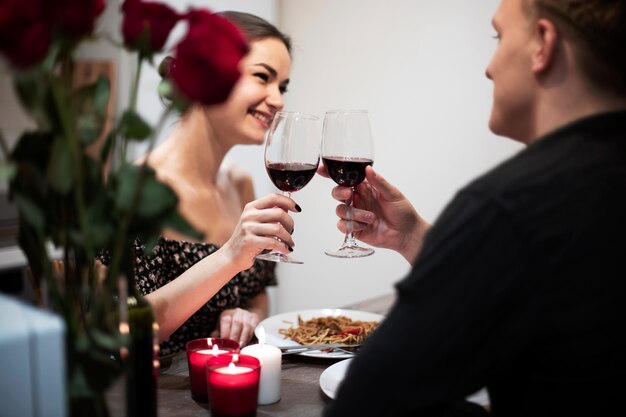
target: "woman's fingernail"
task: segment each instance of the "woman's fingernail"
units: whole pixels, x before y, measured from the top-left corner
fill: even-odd
[[[296,203],[295,207],[298,212],[301,212],[302,211],[301,207],[297,204]]]

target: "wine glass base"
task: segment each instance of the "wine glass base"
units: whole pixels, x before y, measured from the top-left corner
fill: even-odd
[[[350,245],[346,246],[343,246],[338,249],[334,250],[329,250],[325,251],[325,254],[332,257],[343,258],[357,258],[364,257],[372,255],[375,251],[371,248],[362,247],[354,245]]]
[[[283,254],[279,252],[265,252],[260,254],[255,257],[257,259],[269,261],[278,262],[298,264],[303,264],[303,261],[301,261],[288,255]]]

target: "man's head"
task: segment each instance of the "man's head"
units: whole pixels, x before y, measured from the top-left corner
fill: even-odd
[[[587,78],[599,88],[607,92],[626,97],[626,1],[622,0],[524,0],[524,8],[532,20],[547,19],[552,21],[561,35],[571,42],[577,62]]]
[[[626,103],[626,57],[624,46],[626,42],[626,0],[502,0],[493,18],[493,25],[498,35],[499,43],[485,74],[494,82],[493,106],[489,126],[494,133],[528,143],[550,130],[583,115],[592,113],[594,109],[609,108],[604,102],[619,101]],[[591,99],[604,101],[590,106]]]

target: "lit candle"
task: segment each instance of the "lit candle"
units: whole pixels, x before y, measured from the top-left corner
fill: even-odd
[[[265,344],[265,333],[263,327],[260,327],[258,336],[259,344],[247,346],[242,349],[240,353],[256,357],[261,362],[260,383],[258,402],[261,405],[274,403],[280,400],[281,378],[281,369],[282,353],[277,347]]]
[[[206,370],[205,366],[207,359],[219,354],[234,352],[238,352],[239,348],[238,343],[230,339],[216,338],[204,338],[191,341],[186,344],[186,350],[190,381],[191,397],[198,402],[208,403],[208,398],[206,380]]]
[[[211,399],[210,404],[211,416],[216,417],[247,417],[256,415],[257,401],[259,387],[260,363],[258,359],[247,355],[231,354],[233,355],[219,355],[209,358],[206,363],[208,391]]]

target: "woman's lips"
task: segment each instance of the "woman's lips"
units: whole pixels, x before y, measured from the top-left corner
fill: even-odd
[[[272,116],[266,113],[260,112],[259,111],[251,110],[249,113],[265,127],[266,129],[269,128],[272,118]]]

